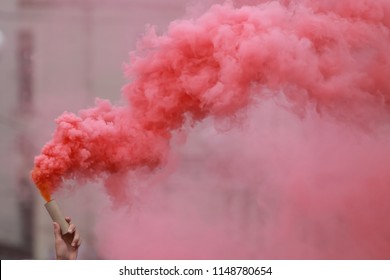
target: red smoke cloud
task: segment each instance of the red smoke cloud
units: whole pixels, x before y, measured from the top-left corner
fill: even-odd
[[[275,210],[261,232],[261,241],[232,248],[230,257],[366,258],[388,258],[390,249],[389,233],[390,225],[387,221],[390,177],[387,173],[389,146],[384,142],[389,113],[390,89],[390,44],[389,27],[390,6],[387,1],[350,0],[336,1],[271,1],[249,6],[215,5],[197,19],[174,21],[165,35],[157,36],[152,29],[142,39],[125,72],[132,81],[122,89],[127,106],[113,106],[107,101],[98,101],[95,108],[84,110],[77,115],[66,113],[57,119],[57,128],[53,138],[36,158],[32,177],[47,200],[60,187],[63,179],[91,180],[100,177],[107,181],[107,191],[115,200],[127,201],[126,192],[116,180],[129,172],[145,168],[153,170],[168,163],[174,133],[211,117],[218,121],[231,120],[246,113],[249,119],[259,116],[254,108],[262,108],[260,104],[275,100],[280,106],[272,107],[277,113],[281,106],[300,118],[279,113],[286,122],[292,118],[297,130],[307,135],[308,140],[287,127],[285,138],[271,133],[279,143],[274,154],[259,148],[251,150],[244,146],[241,152],[249,154],[255,150],[264,152],[253,161],[273,175],[266,175],[266,183],[258,182],[257,169],[233,172],[232,178],[246,182],[249,190],[259,196],[267,184],[276,188],[271,192],[279,195],[274,205],[265,205],[263,211]],[[243,134],[243,142],[255,140],[272,148],[272,143],[261,139],[261,133],[250,131]],[[210,236],[218,236],[227,231],[223,222]],[[329,143],[316,134],[319,130],[318,125],[325,126],[323,136]],[[217,172],[221,172],[221,160],[214,160]],[[277,241],[289,241],[284,250]],[[245,160],[249,158],[238,153],[235,158]],[[256,244],[266,249],[252,251]],[[110,257],[129,257],[125,255],[111,254]],[[347,239],[349,234],[352,238],[345,243],[339,241]],[[179,252],[178,257],[191,257]],[[329,224],[333,219],[339,219],[337,223]],[[301,242],[307,234],[309,241]],[[343,141],[338,148],[337,141]]]

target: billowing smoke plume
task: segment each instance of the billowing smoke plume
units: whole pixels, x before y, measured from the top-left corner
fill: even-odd
[[[390,177],[386,169],[390,162],[390,148],[387,144],[390,94],[390,29],[390,3],[386,0],[371,1],[367,0],[307,1],[261,1],[256,5],[235,7],[231,4],[213,6],[199,18],[173,22],[165,35],[159,36],[151,29],[139,43],[137,51],[133,52],[126,72],[131,82],[123,88],[123,95],[128,105],[114,107],[107,101],[98,101],[95,108],[83,110],[76,115],[67,112],[57,119],[57,129],[53,138],[36,158],[33,178],[46,199],[60,187],[63,179],[87,180],[101,178],[106,181],[107,191],[116,201],[126,201],[126,191],[116,179],[145,168],[151,171],[169,165],[173,136],[179,131],[186,133],[200,122],[234,123],[233,128],[251,122],[253,127],[234,137],[235,141],[221,140],[221,148],[230,158],[215,157],[220,145],[210,138],[203,145],[212,152],[201,157],[214,168],[215,182],[203,182],[208,188],[237,181],[241,187],[255,197],[251,205],[257,205],[256,217],[247,218],[258,223],[248,230],[254,234],[243,247],[240,233],[235,234],[237,243],[222,242],[229,230],[223,221],[210,232],[197,227],[205,238],[221,236],[221,248],[230,249],[231,257],[312,257],[381,258],[390,256],[390,224],[387,220]],[[202,178],[211,176],[202,166],[195,166]],[[145,227],[154,227],[153,219],[146,219]],[[183,178],[187,171],[179,172],[171,178]],[[268,114],[276,117],[268,123],[263,120]],[[172,257],[192,257],[179,252]],[[176,185],[165,178],[160,180],[166,184]],[[277,126],[278,120],[292,126]],[[130,257],[121,253],[109,257]]]

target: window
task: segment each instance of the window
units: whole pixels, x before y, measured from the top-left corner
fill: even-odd
[[[33,54],[34,50],[33,45],[33,36],[31,30],[22,30],[19,31],[17,40],[18,44],[17,52],[18,74],[18,109],[21,114],[28,114],[32,112],[33,98]]]

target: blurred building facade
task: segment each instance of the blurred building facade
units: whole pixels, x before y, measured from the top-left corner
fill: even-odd
[[[122,71],[122,64],[128,60],[128,52],[135,48],[136,42],[145,30],[145,24],[159,25],[163,30],[171,20],[181,17],[184,13],[185,1],[171,0],[158,1],[148,0],[0,0],[0,9],[0,172],[0,259],[48,259],[53,257],[52,235],[50,219],[44,210],[43,203],[31,181],[29,173],[33,165],[33,158],[48,139],[54,128],[53,119],[66,110],[75,112],[79,109],[93,105],[95,97],[107,98],[114,101],[120,99],[120,90],[125,82]],[[92,252],[85,252],[85,258],[99,258]],[[88,215],[86,215],[84,235],[88,236]],[[67,210],[72,209],[72,201],[63,207]]]

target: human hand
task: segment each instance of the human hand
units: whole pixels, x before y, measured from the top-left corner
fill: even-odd
[[[80,236],[77,230],[75,225],[71,223],[71,217],[66,217],[65,219],[69,224],[68,232],[64,235],[62,235],[59,223],[54,222],[53,224],[54,230],[55,244],[56,258],[59,260],[73,260],[77,259],[78,251],[79,246],[80,248],[81,241]]]

